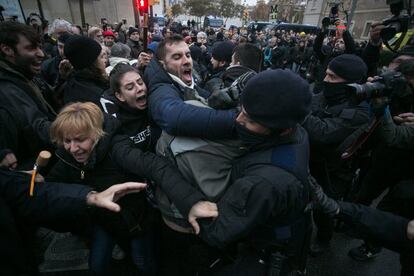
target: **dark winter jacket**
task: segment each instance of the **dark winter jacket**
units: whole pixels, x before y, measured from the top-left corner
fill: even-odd
[[[368,67],[368,71],[367,75],[368,77],[372,77],[378,75],[378,63],[380,59],[380,52],[381,48],[380,45],[376,46],[372,45],[369,41],[363,50],[361,57],[364,61]]]
[[[213,71],[207,78],[204,88],[205,89],[211,94],[215,89],[215,87],[216,87],[222,83],[222,77],[227,67],[220,67],[220,68],[213,70]]]
[[[351,164],[352,159],[345,161],[341,159],[341,153],[338,149],[342,147],[341,143],[349,138],[368,122],[370,118],[368,105],[365,101],[359,104],[354,103],[342,92],[335,96],[340,98],[333,101],[337,103],[329,103],[333,99],[327,100],[322,93],[315,96],[313,100],[314,108],[313,113],[306,118],[303,127],[307,130],[311,144],[312,153],[311,158],[311,173],[324,188],[325,192],[332,198],[339,198],[345,196],[354,175],[353,169]],[[345,93],[350,91],[344,91]]]
[[[291,53],[291,54],[293,61],[294,62],[298,64],[302,64],[310,60],[311,57],[313,53],[313,49],[309,47],[305,47],[301,48],[298,44],[297,46],[292,48]]]
[[[379,130],[381,134],[381,138],[385,143],[388,147],[397,148],[405,150],[410,150],[414,148],[414,127],[411,125],[396,125],[393,120],[389,112],[387,112],[384,116],[380,125]]]
[[[234,65],[228,67],[222,76],[224,87],[228,87],[237,79],[242,75],[248,72],[250,72],[255,71],[247,67],[240,65]]]
[[[189,91],[181,87],[176,83],[172,79],[154,58],[146,69],[144,79],[149,90],[149,111],[155,123],[163,130],[172,135],[181,136],[189,136],[213,139],[230,138],[235,135],[234,126],[235,112],[230,110],[220,111],[187,104],[183,101],[191,99],[187,97],[186,93],[194,94],[194,91]],[[202,94],[202,91],[195,86],[196,91]]]
[[[369,116],[368,104],[364,102],[360,104],[355,104],[347,97],[334,104],[328,104],[326,99],[323,94],[318,94],[313,97],[313,113],[307,117],[303,125],[308,132],[311,143],[327,145],[338,145],[346,138],[361,126],[368,122]]]
[[[33,197],[29,197],[30,175],[26,174],[6,171],[0,169],[0,224],[2,231],[2,235],[0,235],[0,254],[2,257],[2,274],[7,275],[16,275],[29,274],[36,270],[34,262],[35,258],[31,246],[33,241],[29,232],[33,226],[44,225],[50,226],[50,221],[60,220],[64,220],[71,224],[80,223],[80,218],[84,218],[87,213],[86,196],[92,190],[90,187],[73,184],[69,185],[61,183],[43,183],[35,185]]]
[[[275,238],[275,225],[289,225],[303,214],[304,209],[309,199],[307,178],[308,172],[309,146],[306,131],[299,126],[292,134],[274,139],[260,150],[248,153],[243,157],[236,161],[232,170],[232,184],[217,203],[219,216],[211,221],[201,221],[201,237],[212,246],[223,247],[232,242],[245,238],[257,239],[271,241]]]
[[[41,76],[49,85],[54,86],[56,85],[59,77],[59,65],[62,60],[62,58],[58,55],[54,57],[46,60],[42,63],[41,68]]]
[[[130,53],[132,59],[138,59],[139,55],[142,51],[143,49],[140,42],[132,41],[129,37],[126,44],[130,47],[131,51],[131,55]]]
[[[414,252],[414,241],[407,238],[407,226],[411,218],[408,218],[391,213],[382,211],[368,206],[339,201],[341,211],[338,217],[350,226],[352,230],[352,233],[356,233],[358,239],[363,238],[371,241],[375,241],[375,243],[401,253]]]
[[[69,103],[76,102],[92,102],[99,106],[100,106],[100,99],[104,91],[108,88],[108,84],[92,74],[90,71],[80,70],[81,71],[76,71],[72,74],[64,85],[64,96],[63,101],[65,105]]]
[[[35,158],[40,151],[44,149],[51,149],[52,145],[49,134],[49,128],[52,120],[54,120],[56,114],[53,109],[45,99],[42,91],[35,83],[33,79],[29,79],[15,68],[12,64],[0,59],[0,108],[4,111],[3,118],[7,118],[1,123],[13,122],[13,131],[9,130],[2,131],[1,135],[5,135],[7,131],[14,132],[14,137],[6,137],[0,140],[12,142],[1,147],[8,148],[12,150],[16,156],[20,164],[26,163],[30,159]]]

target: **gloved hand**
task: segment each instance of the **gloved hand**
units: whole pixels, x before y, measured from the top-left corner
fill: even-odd
[[[372,98],[370,102],[370,109],[371,113],[377,117],[379,117],[385,115],[386,112],[388,107],[389,99],[386,97],[379,97],[375,98]]]
[[[313,199],[314,207],[315,207],[331,217],[333,217],[339,213],[340,207],[338,203],[334,200],[330,198],[324,193],[322,188],[317,182],[310,174],[308,178],[308,179],[310,186],[311,192]]]

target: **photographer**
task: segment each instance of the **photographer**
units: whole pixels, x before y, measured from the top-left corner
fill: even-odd
[[[341,35],[335,37],[334,42],[332,46],[327,45],[323,45],[324,40],[327,36],[331,35],[331,30],[328,30],[329,24],[324,24],[322,30],[315,39],[313,47],[314,52],[320,64],[315,69],[314,76],[315,74],[315,87],[314,91],[318,93],[322,88],[322,82],[324,77],[324,73],[330,61],[337,56],[344,54],[356,54],[356,49],[354,40],[348,30],[340,30],[336,31]],[[336,21],[329,23],[332,24],[338,25],[342,22],[338,19],[334,20]]]
[[[372,201],[381,195],[386,189],[390,189],[385,198],[379,203],[377,208],[383,210],[398,214],[412,219],[413,215],[407,215],[405,210],[409,210],[407,203],[414,198],[414,194],[411,187],[414,187],[411,180],[414,176],[411,169],[414,140],[414,129],[412,123],[414,120],[414,114],[410,112],[413,109],[407,109],[405,113],[392,117],[392,112],[395,100],[404,89],[392,89],[391,92],[382,91],[375,97],[371,101],[372,111],[379,116],[383,116],[379,127],[375,133],[373,138],[380,141],[372,151],[372,161],[369,170],[361,183],[361,187],[355,198],[354,202],[366,205],[370,205]],[[362,245],[356,248],[352,249],[349,253],[352,258],[359,261],[363,261],[371,259],[377,256],[381,248],[371,241],[365,241]],[[412,84],[414,80],[414,60],[406,60],[396,69],[400,71],[408,82],[402,86],[409,88],[409,93],[406,97],[406,105],[413,105],[413,95],[411,91]],[[398,73],[394,73],[396,77]],[[388,98],[391,98],[390,103]]]
[[[343,198],[346,194],[349,188],[354,172],[348,163],[342,161],[336,149],[345,139],[357,130],[369,120],[368,104],[365,102],[358,103],[352,96],[351,89],[347,84],[361,81],[367,70],[366,66],[362,59],[355,55],[343,54],[333,59],[329,64],[324,81],[324,88],[323,92],[313,97],[313,113],[307,117],[303,124],[309,135],[311,146],[311,155],[310,166],[311,174],[315,177],[325,190],[328,195],[335,199]],[[313,253],[319,254],[328,246],[333,234],[333,221],[322,214],[315,212],[315,221],[318,227],[317,241],[312,248]]]

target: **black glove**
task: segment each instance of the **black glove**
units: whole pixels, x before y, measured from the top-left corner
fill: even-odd
[[[311,175],[308,178],[312,195],[313,199],[314,207],[315,207],[331,217],[333,217],[337,214],[340,207],[336,201],[330,198],[324,193],[322,188]]]

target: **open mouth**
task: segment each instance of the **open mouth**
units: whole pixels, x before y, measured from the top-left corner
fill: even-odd
[[[136,102],[138,106],[143,107],[145,107],[147,103],[147,99],[146,95],[142,95],[142,96],[136,98]]]
[[[192,69],[184,69],[183,72],[183,76],[187,81],[191,81],[192,79]]]
[[[76,161],[81,163],[82,162],[86,161],[85,158],[86,160],[86,155],[84,154],[77,154],[73,156]]]
[[[41,69],[41,66],[42,62],[40,61],[35,61],[34,63],[33,61],[31,65],[34,69],[39,70]]]

